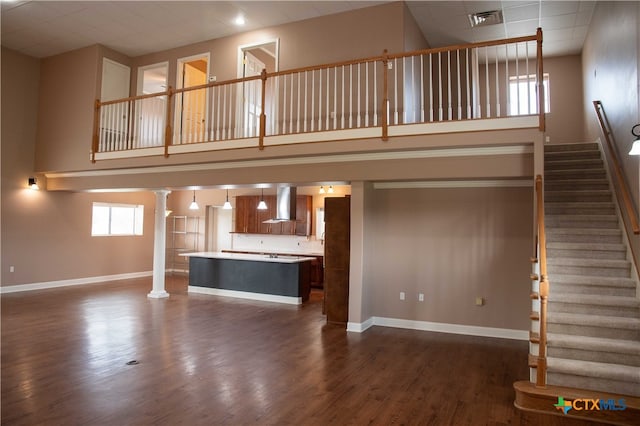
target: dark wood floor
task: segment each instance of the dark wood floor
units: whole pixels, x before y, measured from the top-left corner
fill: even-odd
[[[247,424],[272,425],[366,425],[489,425],[593,425],[588,423],[519,412],[513,406],[513,381],[527,378],[527,342],[483,338],[376,327],[361,334],[348,333],[338,327],[325,325],[318,293],[301,307],[199,295],[187,295],[185,279],[168,277],[167,288],[172,297],[164,300],[149,300],[150,279],[145,279],[3,295],[1,299],[1,419],[3,425],[235,425]],[[136,366],[126,363],[137,359]]]

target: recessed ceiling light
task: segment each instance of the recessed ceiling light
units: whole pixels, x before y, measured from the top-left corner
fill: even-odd
[[[492,10],[494,11],[478,12],[480,13],[469,14],[468,17],[472,28],[474,27],[491,25],[503,23],[503,16],[501,10]]]
[[[245,18],[241,15],[239,15],[234,21],[235,24],[239,26],[241,26],[245,24]]]

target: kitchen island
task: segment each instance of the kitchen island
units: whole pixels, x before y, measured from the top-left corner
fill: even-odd
[[[277,256],[266,254],[252,254],[217,252],[198,252],[182,254],[189,258],[189,282],[188,291],[192,293],[200,293],[291,304],[300,304],[308,300],[310,289],[310,274],[311,262],[316,258],[297,256]]]

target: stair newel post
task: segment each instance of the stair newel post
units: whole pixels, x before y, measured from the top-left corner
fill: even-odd
[[[261,73],[261,109],[260,118],[259,141],[259,149],[262,150],[264,149],[264,139],[266,132],[266,116],[265,111],[266,99],[265,101],[266,94],[266,90],[267,74],[266,69],[263,69]]]
[[[537,208],[537,219],[539,251],[539,259],[540,277],[538,293],[539,295],[539,334],[538,353],[536,371],[537,375],[536,380],[536,386],[541,387],[546,387],[546,374],[547,364],[546,360],[547,306],[549,290],[549,284],[547,275],[546,250],[546,242],[544,212],[543,184],[541,175],[537,175],[536,180]]]
[[[92,139],[91,158],[91,162],[93,163],[97,162],[95,156],[98,151],[99,147],[99,135],[100,119],[100,115],[101,103],[99,99],[96,99],[94,109],[94,122]]]
[[[542,29],[538,28],[536,33],[537,49],[537,81],[538,103],[539,125],[539,130],[544,132],[546,128],[545,119],[545,112],[544,105],[545,107],[544,94],[544,86],[543,82],[544,77],[543,68],[543,62],[542,41],[543,43]]]
[[[388,87],[388,67],[389,61],[387,48],[383,52],[383,57],[382,61],[383,67],[383,96],[381,112],[382,140],[384,141],[388,141],[388,132],[389,110]]]
[[[168,86],[166,94],[167,94],[166,115],[166,122],[164,140],[164,156],[169,157],[168,149],[171,144],[172,140],[172,128],[171,124],[172,108],[172,103],[174,92],[171,86]]]

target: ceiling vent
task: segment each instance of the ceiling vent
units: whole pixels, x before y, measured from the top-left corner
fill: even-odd
[[[503,23],[503,15],[501,10],[492,10],[494,11],[478,12],[480,13],[469,14],[468,17],[472,28],[481,26],[485,26]]]

